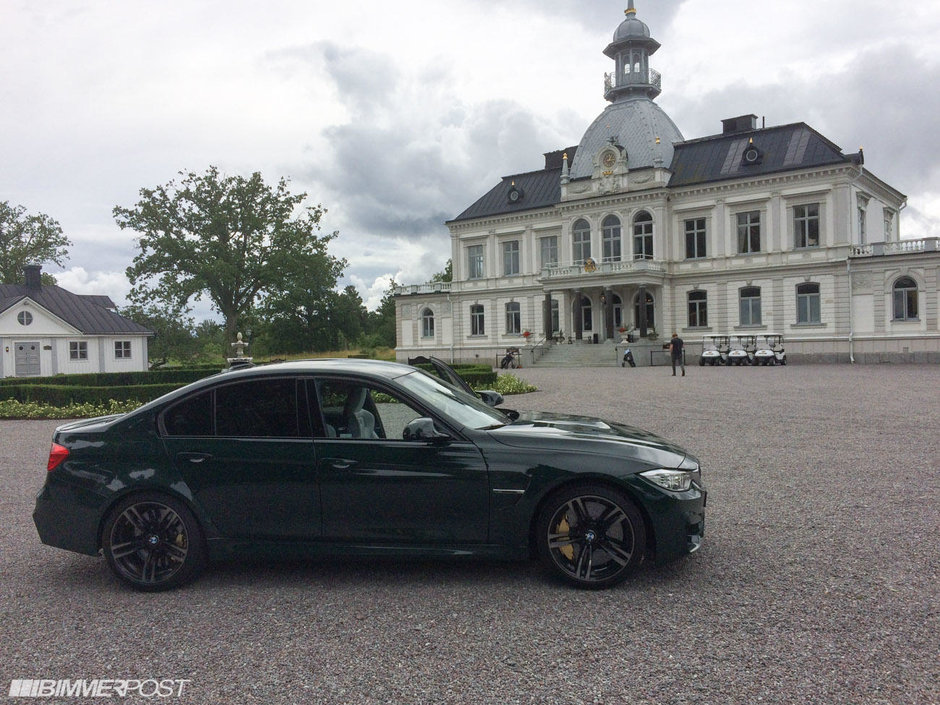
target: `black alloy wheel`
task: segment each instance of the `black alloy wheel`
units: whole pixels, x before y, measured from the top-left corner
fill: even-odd
[[[592,589],[606,588],[621,582],[632,574],[644,560],[646,547],[646,531],[642,517],[633,502],[620,492],[603,486],[582,485],[561,490],[550,498],[540,513],[537,525],[538,549],[543,565],[569,583],[581,588]]]
[[[138,590],[154,592],[177,587],[195,578],[206,564],[206,552],[202,533],[192,514],[182,502],[168,496],[147,493],[132,496],[119,503],[111,512],[103,530],[102,549],[111,569],[119,579]]]

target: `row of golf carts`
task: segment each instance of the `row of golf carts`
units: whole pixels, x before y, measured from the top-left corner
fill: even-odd
[[[703,351],[699,365],[787,365],[782,335],[770,334],[760,336],[754,335],[740,335],[734,336],[718,335],[706,336],[703,340]]]

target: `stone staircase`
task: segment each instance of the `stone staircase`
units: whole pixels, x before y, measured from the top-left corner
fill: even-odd
[[[552,345],[533,366],[538,367],[570,367],[574,368],[597,367],[620,367],[620,359],[614,342],[594,344],[583,343],[562,344]]]

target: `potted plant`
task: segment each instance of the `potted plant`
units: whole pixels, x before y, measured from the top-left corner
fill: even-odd
[[[531,335],[531,332],[528,330],[524,330],[522,334],[522,335],[526,341],[527,343]]]

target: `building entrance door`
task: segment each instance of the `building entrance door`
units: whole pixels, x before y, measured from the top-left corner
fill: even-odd
[[[14,373],[16,377],[40,376],[40,347],[38,342],[17,342],[15,345],[15,369]]]

